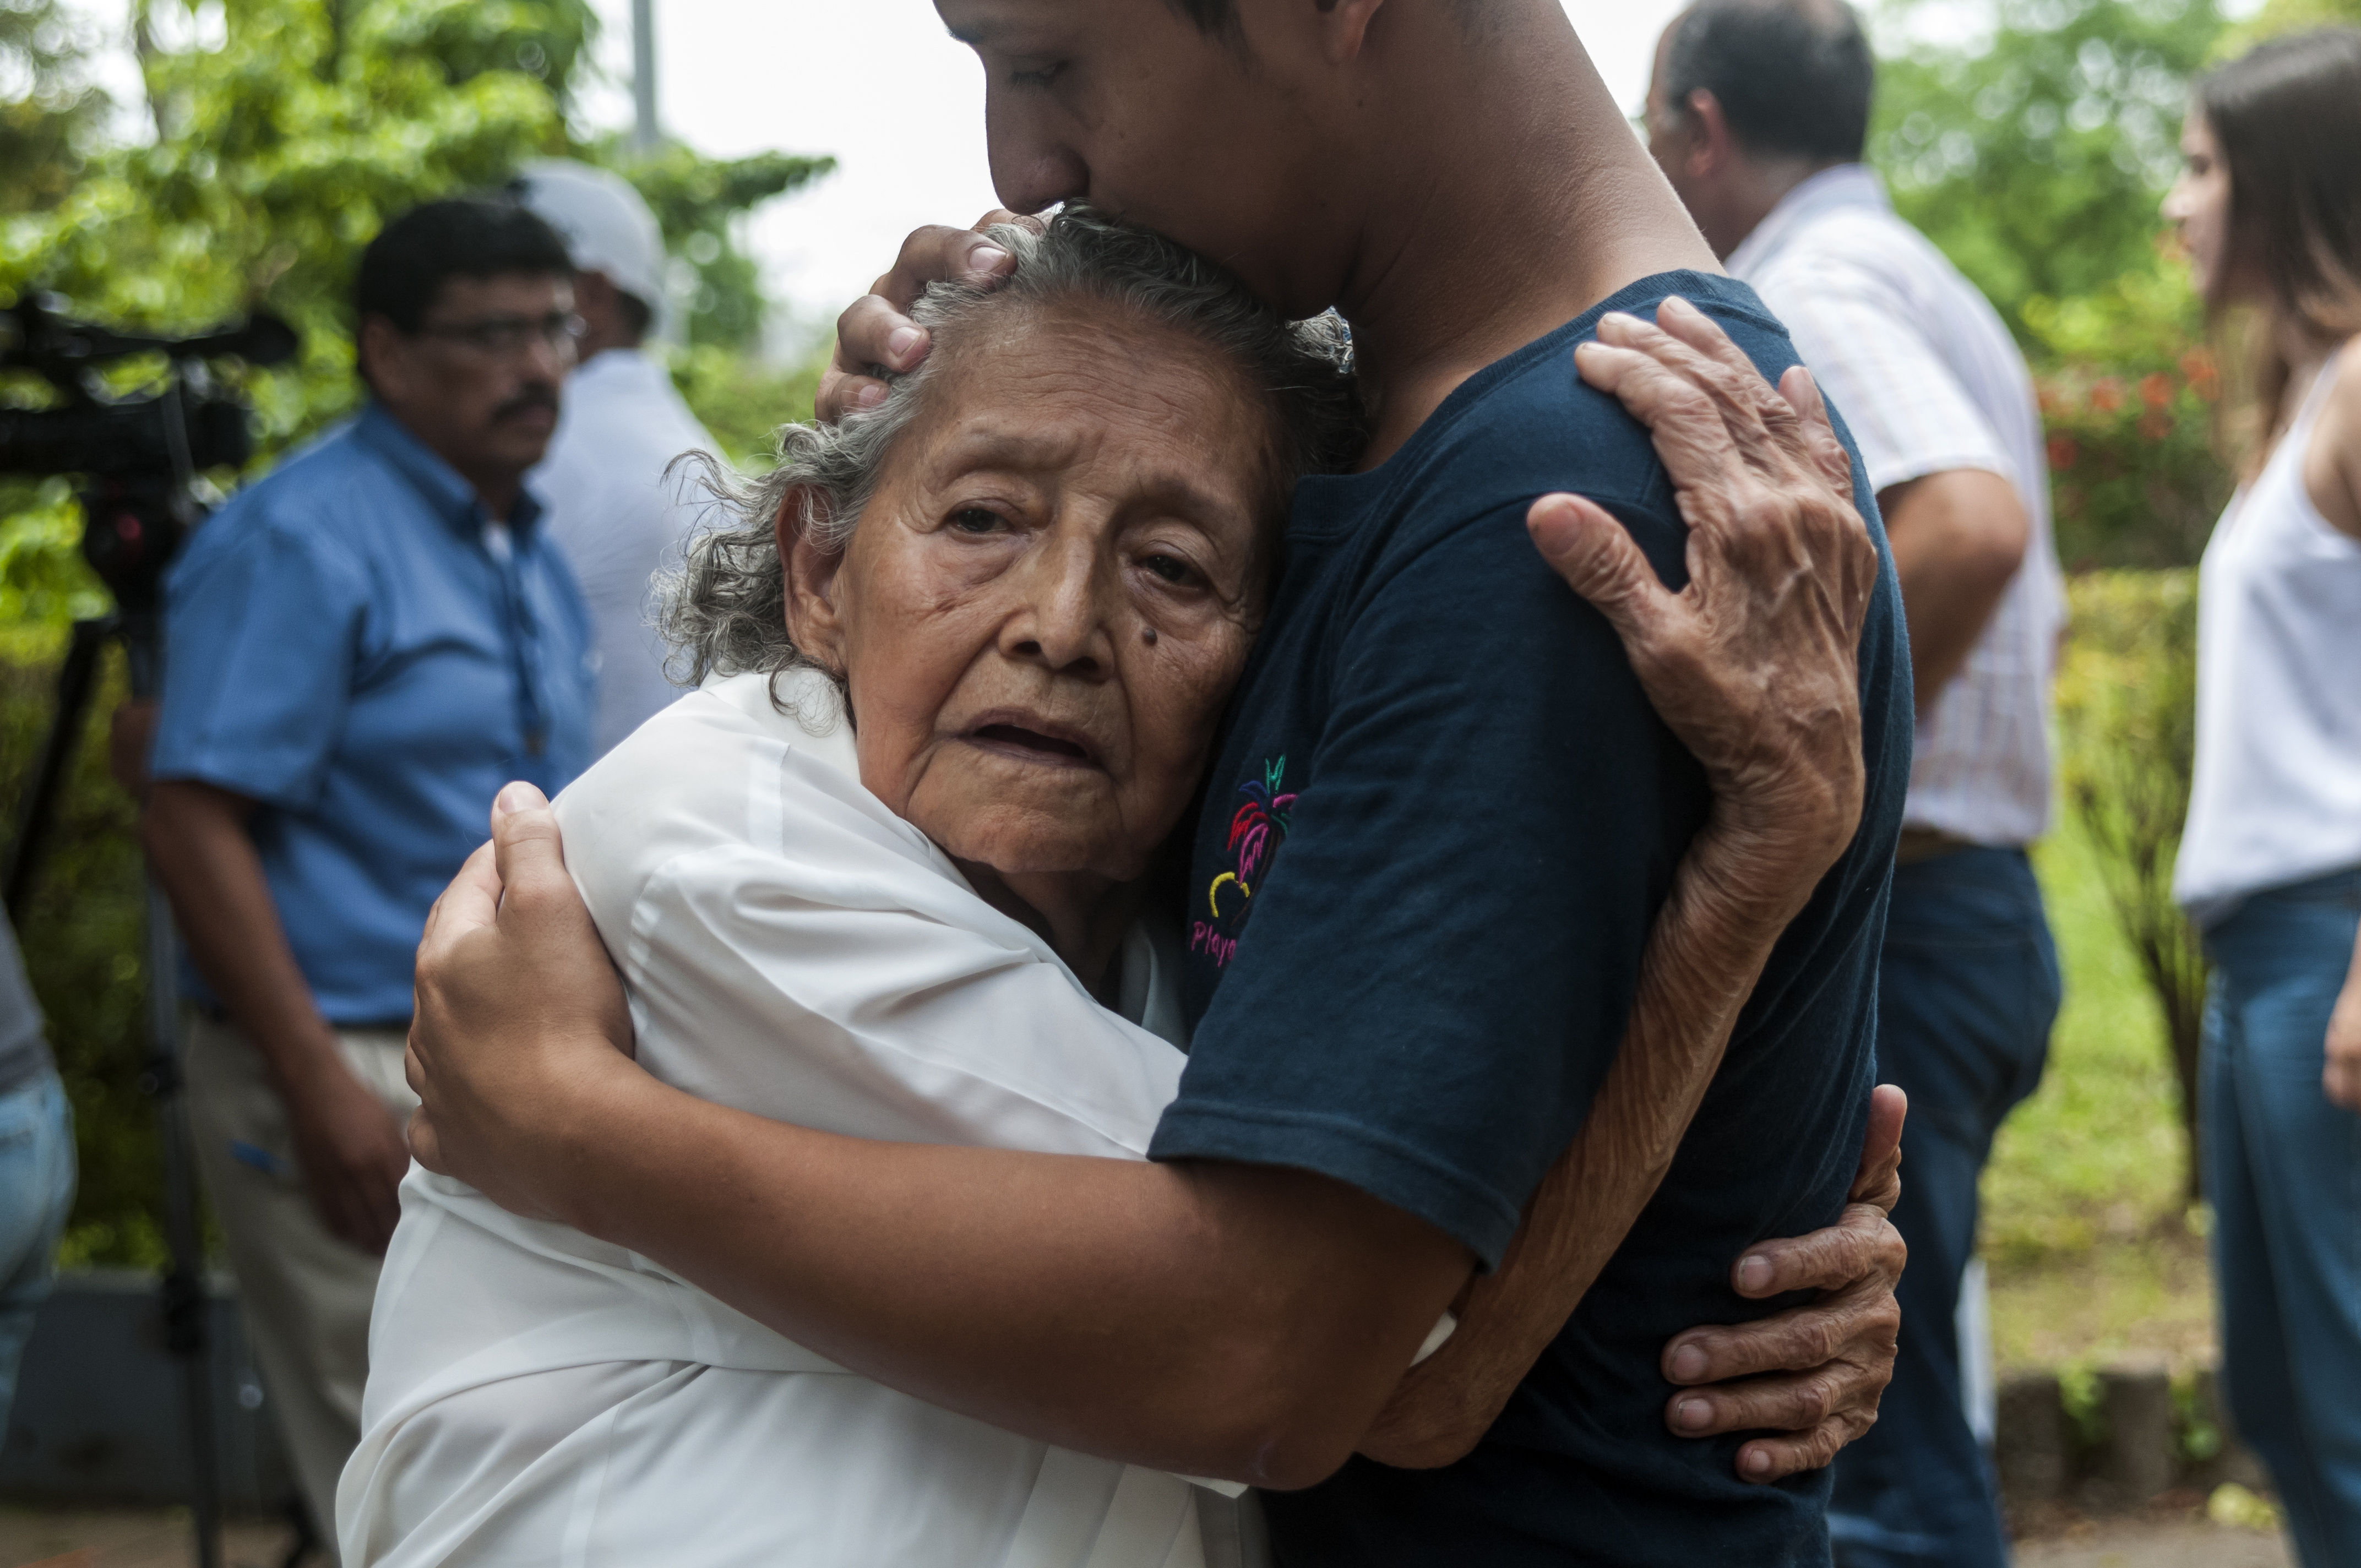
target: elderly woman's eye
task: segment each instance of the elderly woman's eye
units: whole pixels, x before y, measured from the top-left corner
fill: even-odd
[[[1149,572],[1170,584],[1179,586],[1193,582],[1197,576],[1193,568],[1182,558],[1170,554],[1152,554],[1144,558],[1143,564]]]
[[[999,531],[1005,521],[998,513],[983,508],[963,508],[953,512],[949,520],[950,526],[956,532],[972,534],[982,534]]]

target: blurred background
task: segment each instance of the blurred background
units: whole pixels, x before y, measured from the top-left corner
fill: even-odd
[[[994,203],[983,148],[979,68],[920,0],[656,0],[654,138],[635,128],[631,10],[625,0],[0,0],[0,302],[49,289],[80,317],[184,332],[265,305],[294,323],[304,346],[289,367],[247,375],[258,422],[257,470],[357,405],[345,301],[353,258],[385,217],[423,199],[497,183],[525,159],[571,155],[622,172],[658,214],[670,254],[671,374],[696,413],[739,465],[759,467],[772,427],[807,415],[829,324],[919,222],[968,223]],[[2361,0],[1904,0],[1871,13],[1883,63],[1871,152],[1904,216],[1933,238],[1998,307],[2036,370],[2054,475],[2058,547],[2071,576],[2072,628],[2058,695],[2066,811],[2037,853],[2069,987],[2047,1081],[2008,1124],[1986,1179],[1983,1236],[1997,1375],[2057,1387],[2068,1448],[2104,1446],[2111,1376],[2128,1369],[2168,1381],[2173,1463],[2207,1480],[2198,1502],[2267,1525],[2268,1503],[2211,1485],[2222,1438],[2204,1386],[2214,1339],[2189,1120],[2202,964],[2167,887],[2191,773],[2195,560],[2228,492],[2201,309],[2158,223],[2190,74],[2260,37],[2323,20],[2361,20]],[[139,1092],[141,874],[131,805],[106,778],[102,696],[20,933],[79,1118],[82,1183],[60,1265],[153,1269],[163,1261],[152,1117]],[[69,623],[104,606],[76,549],[81,526],[65,481],[0,477],[0,804],[15,800],[41,730]],[[1671,0],[1615,5],[1567,5],[1619,99],[1636,111]],[[0,381],[0,402],[36,407],[46,394],[32,378]],[[130,359],[110,372],[125,391],[161,367]]]

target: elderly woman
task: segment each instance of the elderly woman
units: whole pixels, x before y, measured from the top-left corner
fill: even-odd
[[[1148,898],[1257,629],[1292,479],[1344,459],[1360,434],[1340,335],[1330,323],[1282,323],[1213,269],[1158,238],[1070,210],[1040,235],[999,231],[1020,265],[997,291],[939,289],[925,308],[938,347],[880,409],[835,427],[785,431],[780,468],[743,500],[744,526],[697,544],[669,615],[703,685],[612,752],[557,801],[576,882],[626,985],[641,1067],[701,1099],[851,1138],[1139,1160],[1183,1064],[1173,932],[1156,921]],[[501,1208],[463,1183],[413,1169],[377,1306],[364,1439],[339,1492],[339,1536],[348,1563],[597,1562],[1142,1565],[1260,1561],[1261,1541],[1243,1488],[1056,1447],[914,1398],[803,1347],[636,1254]],[[1575,1220],[1620,1237],[1654,1179],[1601,1183]],[[1702,1088],[1720,1040],[1646,1064]],[[1653,1124],[1633,1163],[1660,1173],[1686,1110]],[[1623,1082],[1601,1097],[1608,1109],[1663,1085]]]

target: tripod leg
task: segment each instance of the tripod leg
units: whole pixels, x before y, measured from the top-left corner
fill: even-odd
[[[52,720],[23,794],[5,879],[5,903],[12,919],[20,925],[49,817],[67,767],[80,741],[96,675],[99,653],[116,624],[111,619],[76,621],[59,674]]]
[[[199,1225],[194,1154],[185,1107],[178,1043],[177,955],[170,909],[161,892],[151,881],[148,888],[148,1053],[143,1085],[154,1098],[165,1182],[165,1234],[170,1262],[161,1288],[167,1346],[181,1364],[190,1461],[196,1568],[220,1568],[223,1513],[214,1378],[208,1343],[202,1232]]]

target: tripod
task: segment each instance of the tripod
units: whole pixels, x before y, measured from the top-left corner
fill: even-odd
[[[148,981],[140,1088],[155,1107],[164,1179],[164,1231],[170,1260],[159,1290],[167,1349],[180,1364],[192,1485],[191,1502],[197,1568],[220,1568],[223,1508],[213,1382],[207,1349],[203,1245],[198,1216],[194,1154],[185,1107],[178,1043],[177,947],[170,906],[150,876],[146,885],[145,956]],[[60,786],[88,718],[102,652],[109,641],[120,640],[126,652],[133,696],[151,699],[160,688],[162,649],[160,616],[151,605],[76,623],[58,680],[56,707],[21,806],[5,874],[5,904],[13,921],[25,908]]]

